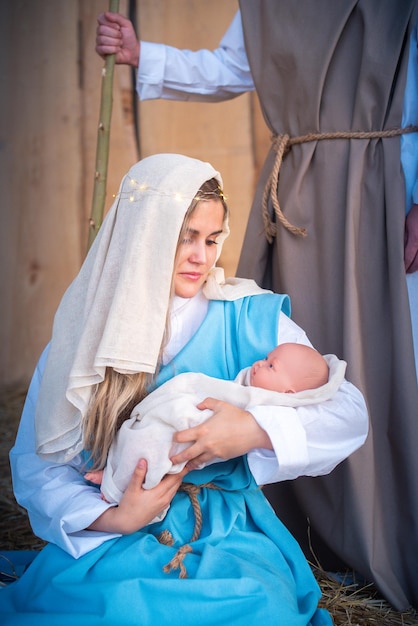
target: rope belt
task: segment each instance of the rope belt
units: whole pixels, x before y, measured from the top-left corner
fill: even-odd
[[[264,229],[267,240],[271,244],[277,232],[277,226],[270,216],[268,210],[268,201],[270,197],[273,206],[275,215],[279,223],[291,233],[297,236],[306,237],[307,233],[306,229],[292,225],[286,218],[281,209],[278,198],[278,180],[280,170],[284,156],[289,152],[292,146],[315,141],[339,139],[371,139],[393,137],[405,134],[418,132],[418,126],[410,126],[403,128],[399,128],[381,131],[372,131],[368,132],[354,131],[349,131],[318,133],[309,133],[301,136],[291,137],[287,134],[272,135],[272,147],[276,154],[271,174],[268,179],[263,193],[262,202],[262,210],[264,225]]]
[[[195,524],[192,536],[188,543],[181,546],[168,564],[163,567],[163,570],[166,574],[175,569],[180,569],[179,578],[187,578],[187,572],[183,562],[186,554],[192,552],[192,548],[189,544],[195,541],[199,538],[202,526],[202,513],[198,498],[202,488],[206,488],[218,490],[222,490],[222,488],[210,482],[202,485],[197,485],[190,483],[182,483],[179,488],[179,491],[185,492],[189,497],[192,505],[195,518]],[[163,545],[174,546],[174,539],[169,530],[163,530],[158,537],[158,541]]]

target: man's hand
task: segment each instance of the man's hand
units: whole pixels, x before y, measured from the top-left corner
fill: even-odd
[[[418,271],[418,204],[414,204],[406,217],[405,230],[404,259],[406,273],[412,273]]]
[[[116,64],[127,64],[138,68],[139,60],[140,43],[137,38],[131,21],[119,14],[107,12],[98,16],[97,20],[98,24],[96,31],[96,52],[103,58],[110,54],[116,54],[115,60]]]

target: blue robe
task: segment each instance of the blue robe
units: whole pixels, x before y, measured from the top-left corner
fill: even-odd
[[[215,464],[187,475],[187,482],[199,485],[210,483],[211,487],[202,487],[198,496],[202,525],[197,539],[189,544],[195,529],[196,517],[188,493],[178,491],[165,518],[134,533],[110,540],[76,560],[55,545],[47,544],[20,579],[0,591],[0,624],[20,624],[90,626],[101,624],[124,626],[132,625],[153,626],[157,624],[213,626],[220,624],[236,625],[262,623],[267,625],[300,626],[330,626],[332,622],[328,612],[316,609],[321,593],[299,545],[276,516],[251,474],[245,456]],[[189,370],[230,378],[239,370],[275,347],[279,310],[289,311],[287,297],[263,295],[232,302],[211,302],[207,316],[194,337],[172,362],[160,371],[159,383],[188,366]],[[192,551],[185,554],[183,561],[186,577],[181,578],[179,569],[164,570],[183,545],[190,545]],[[169,531],[174,545],[160,544],[159,537],[163,531]]]

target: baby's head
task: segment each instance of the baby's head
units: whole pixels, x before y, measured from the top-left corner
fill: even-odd
[[[279,345],[262,360],[256,362],[252,365],[250,373],[250,385],[279,392],[292,393],[309,389],[314,389],[328,382],[329,368],[323,356],[312,348],[303,344],[291,343],[285,343]]]

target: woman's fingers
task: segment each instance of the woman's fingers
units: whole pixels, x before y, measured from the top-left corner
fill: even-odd
[[[137,491],[142,490],[146,475],[147,469],[147,463],[145,459],[140,459],[137,464],[134,471],[130,481],[127,487],[126,491],[131,490]]]

